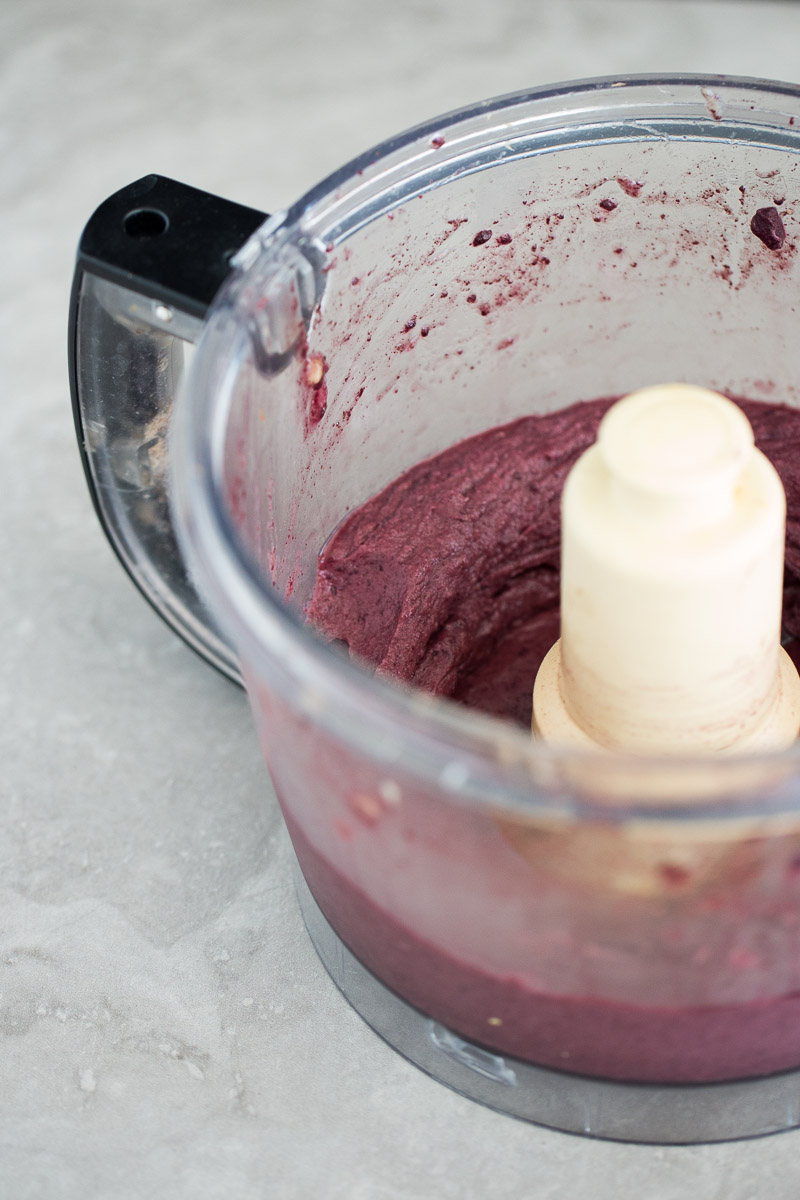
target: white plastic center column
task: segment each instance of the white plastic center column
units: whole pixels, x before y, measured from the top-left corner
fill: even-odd
[[[772,749],[790,744],[800,727],[800,678],[780,643],[786,495],[776,471],[754,444],[752,429],[742,411],[728,399],[701,388],[674,384],[643,389],[614,404],[602,421],[596,443],[577,461],[566,483],[562,505],[561,637],[543,662],[534,689],[534,733],[550,741],[639,753],[663,754]]]

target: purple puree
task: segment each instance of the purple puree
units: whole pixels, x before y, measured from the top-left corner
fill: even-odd
[[[526,417],[464,441],[410,469],[349,516],[320,555],[315,588],[307,616],[327,636],[345,643],[353,653],[385,674],[491,714],[530,725],[532,684],[543,656],[559,635],[560,498],[565,478],[580,453],[594,441],[600,419],[612,401],[606,399],[573,405],[554,414]],[[757,444],[776,466],[786,489],[788,506],[784,627],[793,637],[800,633],[800,411],[778,404],[738,400],[754,429]]]
[[[524,418],[468,439],[411,469],[349,516],[322,552],[308,617],[321,631],[384,674],[528,727],[532,684],[542,658],[558,635],[560,497],[565,478],[578,455],[592,442],[610,399],[576,404],[557,413]],[[376,906],[313,848],[291,818],[290,829],[305,874],[323,911],[353,951],[402,996],[467,1036],[543,1064],[622,1079],[699,1081],[765,1073],[800,1064],[800,995],[727,1006],[659,1008],[534,993],[517,979],[495,977],[440,951]],[[778,404],[737,400],[753,425],[757,443],[778,469],[786,491],[788,507],[784,601],[784,639],[800,635],[800,411]],[[504,1011],[503,1035],[486,1037],[486,1012]]]

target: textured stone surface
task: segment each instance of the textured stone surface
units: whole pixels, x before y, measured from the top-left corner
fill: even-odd
[[[592,1142],[525,1126],[464,1101],[403,1062],[361,1023],[328,981],[305,937],[291,887],[289,850],[242,696],[193,657],[158,622],[124,577],[99,531],[85,491],[70,422],[65,357],[65,323],[73,250],[82,223],[101,197],[152,169],[265,208],[281,207],[348,157],[406,125],[473,99],[536,83],[609,72],[687,69],[792,78],[800,36],[800,9],[788,4],[612,0],[606,3],[443,0],[377,7],[366,0],[215,4],[205,0],[0,3],[0,144],[2,148],[0,314],[0,941],[0,1195],[22,1200],[237,1198],[396,1200],[642,1196],[652,1200],[794,1200],[800,1190],[799,1133],[753,1143],[669,1150]]]

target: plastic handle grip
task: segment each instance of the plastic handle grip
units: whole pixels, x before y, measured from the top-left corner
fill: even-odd
[[[100,523],[125,569],[152,606],[189,645],[234,681],[241,682],[235,654],[217,628],[187,574],[175,538],[168,497],[168,432],[186,347],[198,338],[205,314],[231,270],[230,260],[268,215],[154,174],[125,187],[101,203],[84,230],[78,248],[69,315],[69,369],[74,419],[87,482]]]

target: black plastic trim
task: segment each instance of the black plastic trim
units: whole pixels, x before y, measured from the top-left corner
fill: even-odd
[[[104,201],[89,220],[80,239],[76,272],[86,271],[111,280],[138,293],[175,307],[186,314],[202,319],[230,269],[230,258],[267,218],[267,214],[153,173],[127,186]]]

